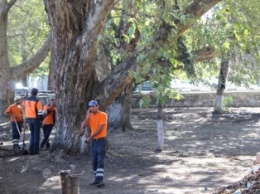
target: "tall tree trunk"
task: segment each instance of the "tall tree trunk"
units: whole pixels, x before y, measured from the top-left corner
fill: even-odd
[[[228,75],[229,69],[229,60],[227,59],[222,59],[221,64],[219,75],[218,86],[215,100],[214,107],[214,113],[222,113],[223,111],[223,96],[225,88]]]
[[[98,42],[97,38],[103,28],[103,24],[115,0],[99,1],[95,2],[91,0],[85,0],[71,1],[67,0],[59,1],[45,0],[45,4],[51,24],[53,32],[53,47],[54,63],[56,71],[56,96],[57,116],[55,141],[53,145],[53,149],[64,149],[67,153],[72,152],[77,152],[80,146],[78,137],[72,132],[79,128],[81,122],[85,116],[86,102],[95,97],[95,90],[99,83],[95,67],[96,54]]]
[[[14,95],[15,85],[15,81],[11,79],[11,68],[9,62],[7,44],[7,28],[8,16],[8,12],[11,7],[12,6],[4,2],[0,3],[0,68],[1,66],[0,75],[0,124],[8,118],[4,116],[4,112],[7,107],[13,102],[12,98]]]

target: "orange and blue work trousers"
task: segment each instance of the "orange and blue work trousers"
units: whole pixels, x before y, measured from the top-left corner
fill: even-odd
[[[39,150],[40,136],[40,130],[41,124],[39,119],[37,118],[33,119],[35,118],[28,118],[26,119],[29,125],[29,128],[31,132],[30,141],[29,153],[32,155],[39,154]]]
[[[104,165],[106,150],[106,138],[101,138],[99,139],[92,139],[90,146],[91,151],[92,165],[93,169],[95,173],[95,181],[100,182],[98,181],[103,181],[104,171]]]

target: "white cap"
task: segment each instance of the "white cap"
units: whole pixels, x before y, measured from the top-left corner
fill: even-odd
[[[21,99],[21,97],[19,96],[15,96],[14,98],[14,102],[15,102]]]

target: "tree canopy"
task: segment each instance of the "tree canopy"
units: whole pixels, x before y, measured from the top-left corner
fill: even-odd
[[[246,85],[257,82],[259,79],[259,35],[258,31],[259,27],[258,14],[260,7],[254,0],[246,2],[242,1],[226,1],[218,5],[207,14],[202,19],[198,21],[194,27],[187,32],[188,37],[192,37],[186,41],[189,48],[200,47],[203,45],[212,47],[217,51],[218,55],[215,60],[207,61],[204,64],[196,65],[197,74],[199,78],[206,79],[214,77],[217,78],[218,74],[219,64],[220,59],[226,56],[230,56],[231,62],[230,71],[228,80],[239,85]],[[196,36],[201,38],[195,38]]]

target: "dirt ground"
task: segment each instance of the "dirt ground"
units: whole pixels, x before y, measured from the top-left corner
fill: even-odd
[[[0,128],[0,142],[4,142],[0,147],[0,194],[61,194],[61,186],[59,172],[63,170],[71,170],[79,176],[79,189],[81,194],[140,194],[147,193],[156,194],[160,193],[181,194],[203,194],[213,193],[219,188],[239,181],[251,171],[256,153],[260,151],[260,108],[248,108],[232,109],[230,114],[212,115],[212,108],[183,108],[181,109],[164,109],[165,144],[164,151],[158,153],[154,151],[157,142],[156,121],[156,109],[133,109],[132,115],[132,122],[135,129],[123,132],[113,130],[109,131],[110,149],[106,157],[105,178],[106,187],[97,188],[88,184],[93,181],[93,173],[91,169],[90,157],[86,155],[68,156],[60,152],[51,153],[42,150],[39,155],[13,155],[11,149],[11,132],[8,126]],[[30,132],[26,132],[27,149],[29,145],[28,137]]]

